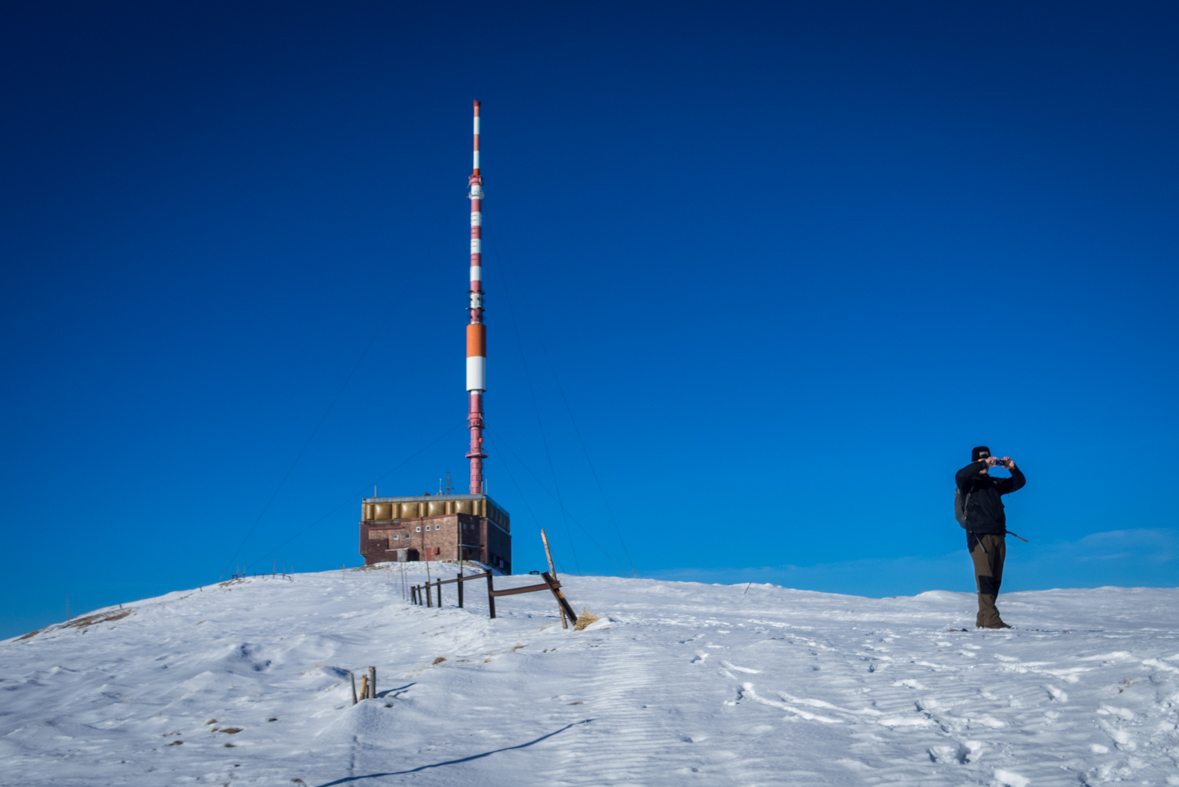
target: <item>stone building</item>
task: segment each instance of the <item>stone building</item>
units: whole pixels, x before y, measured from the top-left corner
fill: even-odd
[[[373,497],[362,500],[362,519],[360,523],[360,552],[367,565],[389,561],[439,560],[444,561],[473,560],[493,567],[506,574],[511,574],[511,540],[509,515],[485,494],[453,494],[436,496],[394,497]]]

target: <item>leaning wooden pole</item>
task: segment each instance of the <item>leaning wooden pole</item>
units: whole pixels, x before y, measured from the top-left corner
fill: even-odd
[[[556,599],[562,612],[563,620],[566,615],[570,621],[575,623],[577,619],[570,604],[561,591],[560,583],[546,572],[541,575]]]
[[[549,576],[556,582],[557,576],[548,541],[544,530],[542,527],[541,535],[544,546],[549,567]],[[570,621],[567,623],[565,610],[558,597],[558,608],[563,628],[567,630]],[[560,592],[555,590],[555,594]]]

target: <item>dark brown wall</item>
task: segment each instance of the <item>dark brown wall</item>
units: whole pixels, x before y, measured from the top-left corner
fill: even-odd
[[[360,554],[364,557],[366,565],[397,560],[397,550],[409,548],[417,550],[419,559],[443,560],[471,559],[489,563],[505,573],[510,573],[511,538],[485,518],[467,514],[455,514],[445,516],[400,520],[395,524],[377,524],[360,522]],[[465,555],[458,554],[460,544],[486,546],[482,549],[467,549]]]

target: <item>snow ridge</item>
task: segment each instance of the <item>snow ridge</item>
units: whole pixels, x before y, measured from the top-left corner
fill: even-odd
[[[561,577],[573,605],[590,606],[604,618],[582,632],[561,629],[552,597],[532,593],[498,600],[496,621],[486,618],[486,599],[471,590],[467,610],[456,609],[452,592],[441,609],[410,606],[401,598],[401,569],[420,583],[426,567],[421,564],[238,581],[127,605],[0,644],[0,785],[303,784],[657,785],[884,784],[1095,785],[1118,780],[1179,786],[1179,589],[1060,590],[1005,595],[1004,614],[1018,628],[1001,632],[959,631],[973,622],[973,595],[936,591],[909,598],[869,599],[760,586],[725,586],[593,577]],[[377,667],[379,698],[352,705],[348,673]],[[432,565],[433,576],[454,574],[451,566]],[[529,577],[512,577],[496,585],[529,584]]]

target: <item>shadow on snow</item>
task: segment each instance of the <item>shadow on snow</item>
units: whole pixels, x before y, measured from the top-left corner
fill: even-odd
[[[422,766],[404,771],[376,773],[342,778],[319,786],[320,787],[332,787],[345,784],[363,779],[411,774],[429,769],[468,762],[492,755],[496,753],[525,748],[557,735],[577,725],[588,723],[591,719],[586,719],[578,722],[574,722],[554,731],[541,736],[531,741],[462,758]]]

